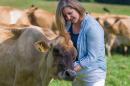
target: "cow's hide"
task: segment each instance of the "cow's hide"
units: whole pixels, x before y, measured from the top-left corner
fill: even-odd
[[[61,36],[58,36],[50,40],[48,40],[48,39],[43,31],[40,27],[32,26],[33,27],[28,27],[21,29],[13,30],[9,30],[1,28],[0,31],[1,35],[0,33],[0,86],[48,86],[49,83],[52,78],[59,79],[69,80],[72,81],[75,77],[76,73],[73,70],[73,58],[77,57],[76,56],[76,51],[74,47],[70,44],[65,42],[65,38]]]

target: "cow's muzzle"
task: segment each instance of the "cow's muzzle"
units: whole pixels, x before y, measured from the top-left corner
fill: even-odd
[[[68,69],[63,72],[61,72],[58,74],[60,78],[68,81],[73,81],[76,77],[76,72],[70,69]]]

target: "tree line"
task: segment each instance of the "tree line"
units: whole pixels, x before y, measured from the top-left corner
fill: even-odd
[[[105,3],[116,4],[128,4],[126,5],[130,4],[130,0],[81,0],[79,1],[84,1],[97,2]]]
[[[119,4],[130,5],[130,0],[80,0],[78,1],[85,2],[93,2],[104,3],[115,4]],[[47,1],[59,1],[57,0],[44,0]]]

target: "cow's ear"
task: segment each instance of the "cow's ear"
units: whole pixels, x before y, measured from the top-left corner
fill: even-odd
[[[36,41],[34,45],[37,50],[41,52],[47,52],[49,48],[49,45],[43,41],[38,41],[37,43]]]
[[[14,35],[14,36],[18,38],[22,33],[22,31],[23,33],[25,29],[11,29],[11,31]]]

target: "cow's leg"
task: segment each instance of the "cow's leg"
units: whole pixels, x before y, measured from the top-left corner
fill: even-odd
[[[124,55],[127,56],[128,56],[128,46],[124,45],[123,49],[124,51]]]
[[[113,34],[109,34],[107,39],[106,46],[106,50],[108,57],[111,57],[111,53],[112,47],[116,39],[116,36]]]

